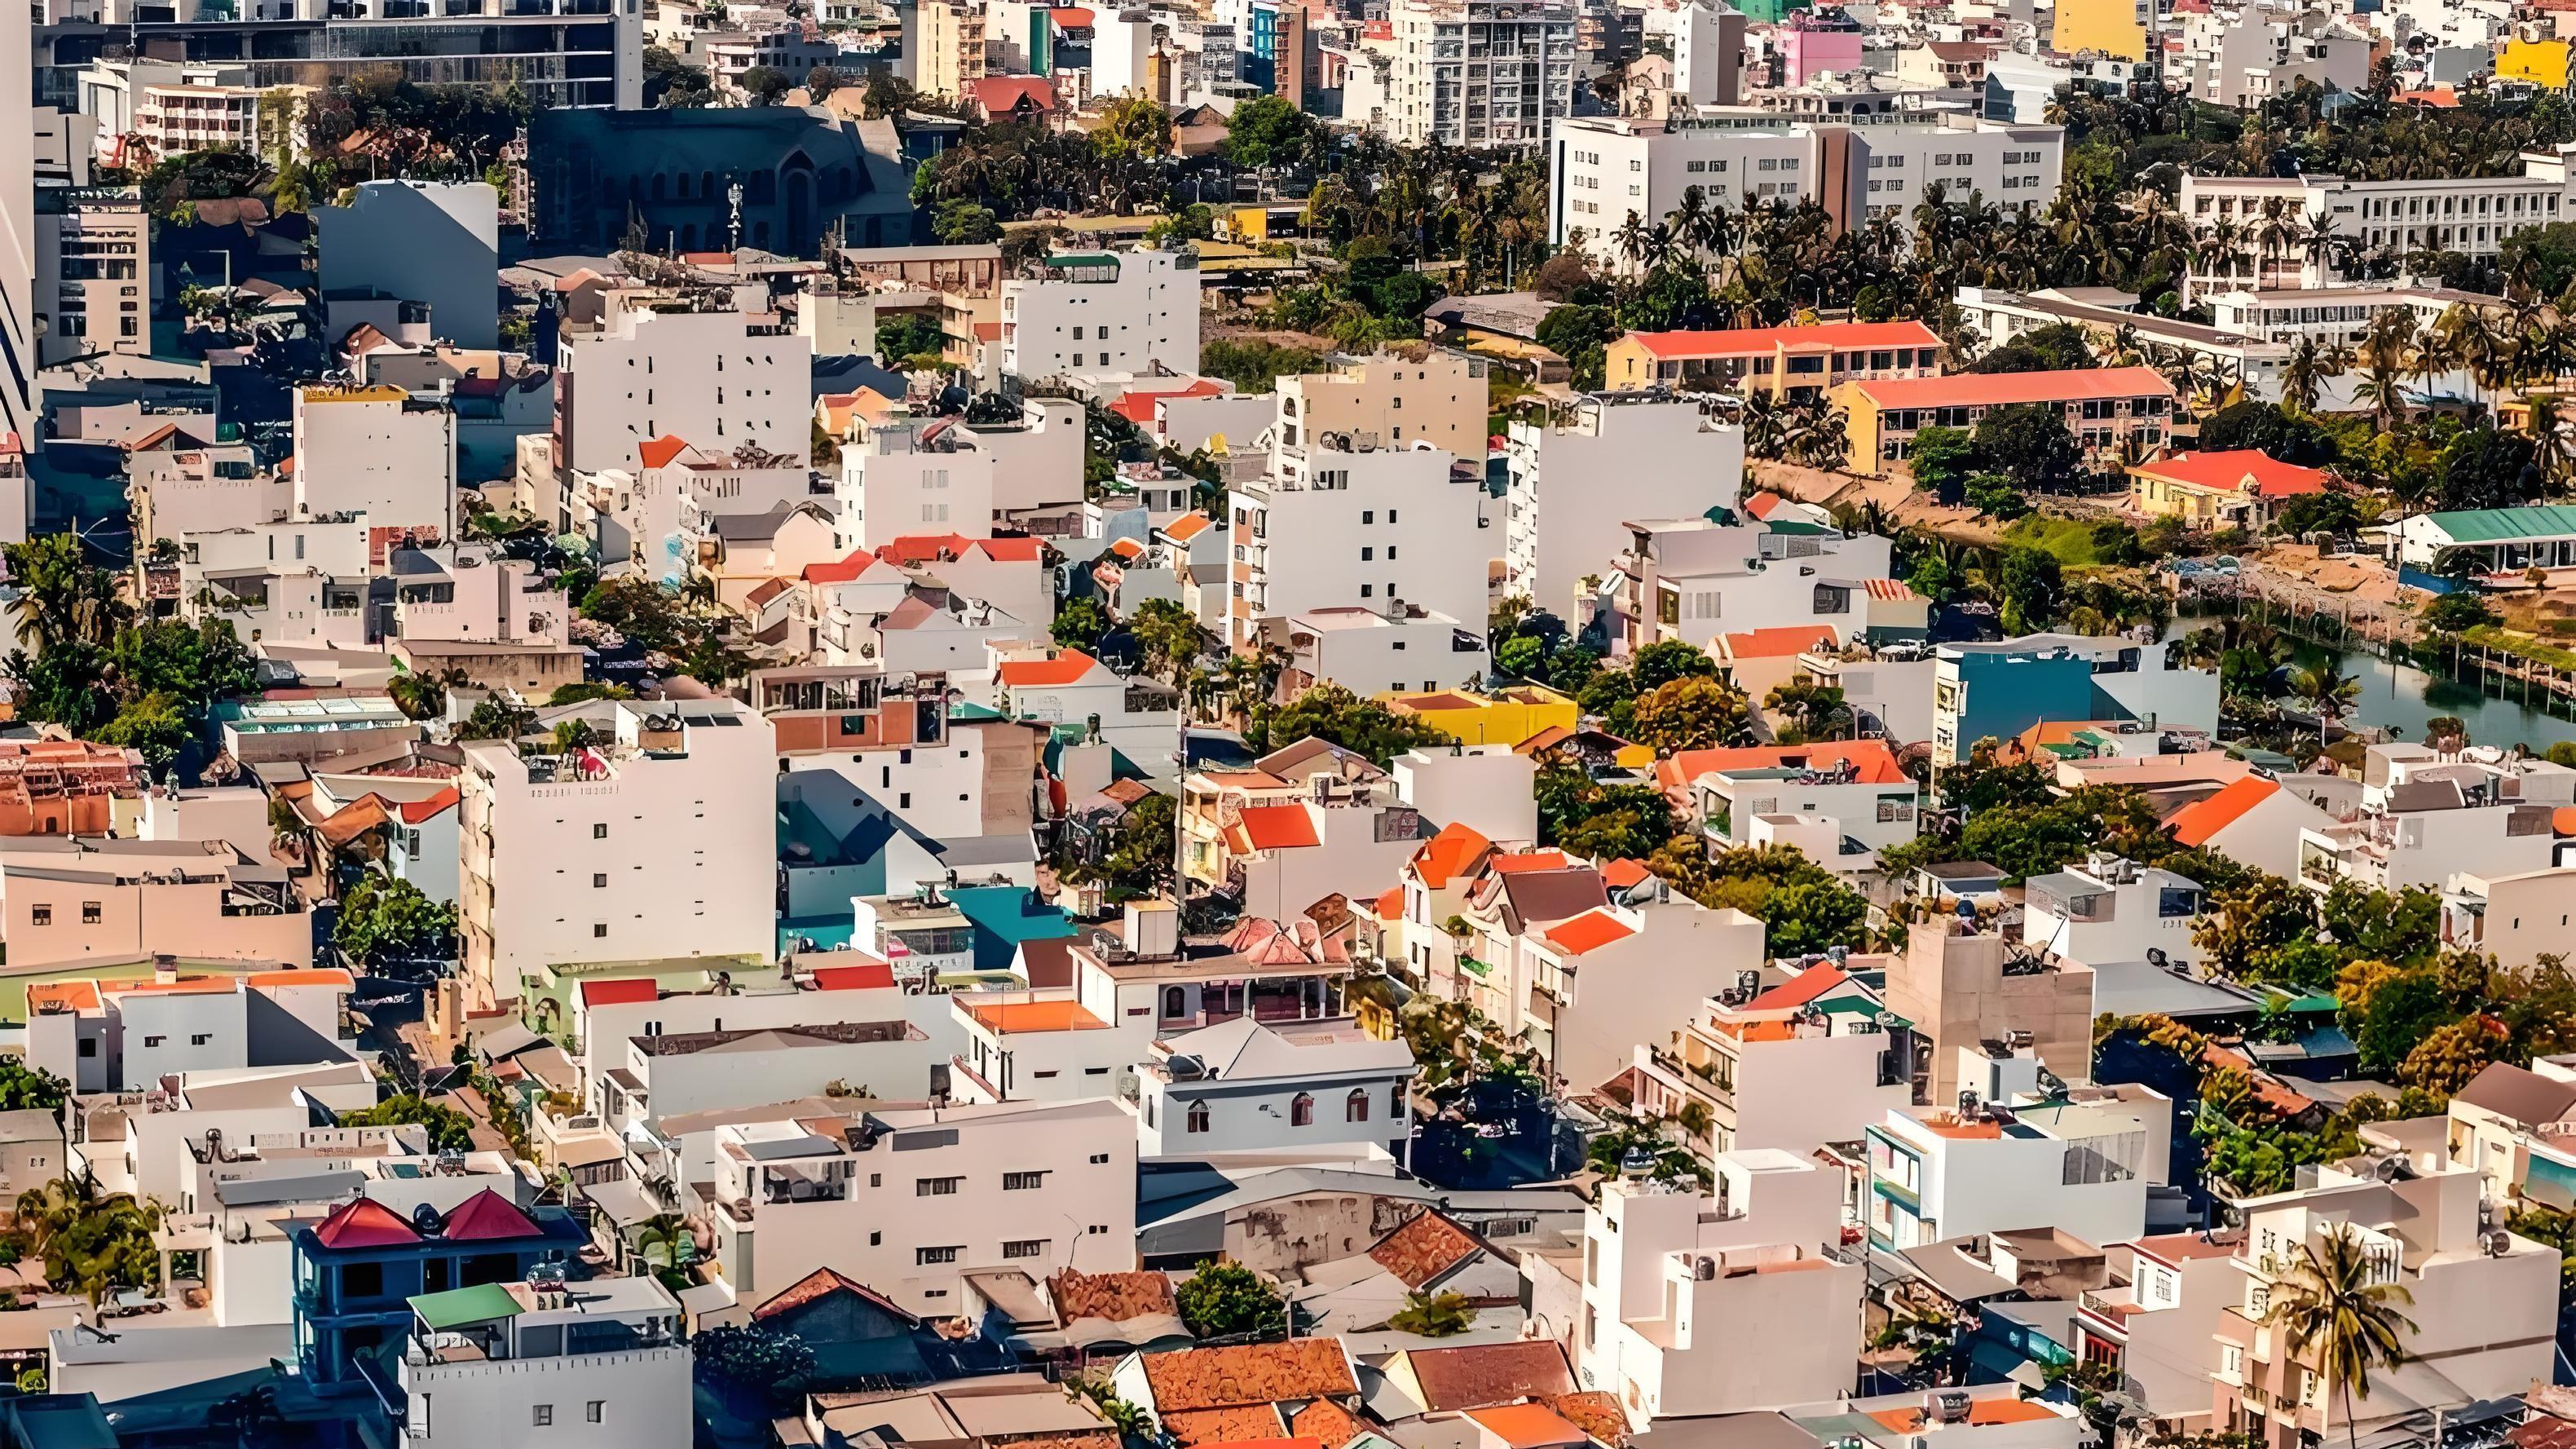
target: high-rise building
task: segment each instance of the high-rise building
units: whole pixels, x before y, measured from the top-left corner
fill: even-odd
[[[1397,47],[1389,119],[1394,141],[1419,147],[1437,139],[1453,146],[1488,148],[1538,145],[1546,139],[1551,122],[1571,114],[1573,77],[1578,53],[1576,8],[1571,0],[1400,0],[1392,12]]]
[[[36,424],[35,357],[32,293],[37,264],[35,242],[35,132],[30,120],[30,12],[26,6],[12,6],[0,19],[0,118],[15,118],[0,128],[0,451],[8,451],[12,435],[25,446],[33,447],[40,433]]]

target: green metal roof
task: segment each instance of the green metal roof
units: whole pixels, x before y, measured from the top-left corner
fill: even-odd
[[[2576,507],[2557,505],[2538,505],[2519,508],[2439,512],[2429,515],[2432,523],[2448,534],[2455,543],[2479,543],[2543,537],[2576,537]]]
[[[409,1305],[425,1325],[434,1331],[448,1330],[465,1324],[514,1318],[524,1311],[519,1302],[501,1284],[485,1284],[416,1296],[408,1300]]]

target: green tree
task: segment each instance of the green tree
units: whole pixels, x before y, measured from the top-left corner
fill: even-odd
[[[625,686],[604,682],[583,682],[558,686],[549,696],[547,706],[551,708],[599,700],[630,700],[635,698],[633,691]]]
[[[1306,738],[1316,738],[1348,749],[1387,767],[1398,754],[1447,742],[1451,737],[1407,717],[1398,716],[1377,703],[1359,698],[1343,686],[1329,683],[1312,688],[1285,706],[1264,705],[1254,710],[1243,732],[1246,746],[1259,756]]]
[[[15,1057],[0,1059],[0,1111],[39,1110],[52,1111],[60,1107],[69,1095],[69,1084],[39,1068],[31,1068]]]
[[[1178,687],[1204,647],[1205,637],[1197,618],[1175,600],[1158,598],[1145,601],[1128,617],[1127,628],[1145,654],[1146,664],[1150,671]]]
[[[691,1338],[695,1374],[722,1395],[737,1402],[773,1407],[799,1398],[805,1379],[814,1372],[816,1360],[812,1347],[796,1334],[756,1324],[724,1325],[701,1330]]]
[[[333,943],[350,960],[376,966],[393,960],[452,959],[457,920],[454,906],[433,900],[409,881],[371,873],[362,876],[342,897]]]
[[[2001,583],[2002,626],[2007,635],[2016,635],[2045,628],[2056,618],[2062,599],[2061,569],[2055,556],[2041,549],[2014,546],[2004,552]]]
[[[2251,449],[2264,452],[2279,461],[2301,466],[2324,466],[2338,461],[2339,450],[2325,426],[2271,403],[2247,401],[2225,407],[2202,421],[2199,447],[2213,451]]]
[[[793,86],[791,78],[783,72],[767,65],[755,65],[742,73],[737,83],[755,106],[775,106]]]
[[[537,721],[534,712],[496,698],[479,701],[464,721],[457,726],[456,735],[459,740],[514,740],[533,729]]]
[[[114,1289],[150,1287],[159,1281],[161,1259],[152,1237],[161,1220],[161,1210],[126,1193],[101,1194],[94,1179],[85,1171],[73,1177],[56,1179],[21,1194],[15,1205],[17,1230],[30,1252],[44,1260],[47,1278],[54,1289],[79,1293],[95,1307]]]
[[[2412,1303],[2411,1291],[2395,1280],[2383,1280],[2357,1231],[2348,1224],[2337,1224],[2322,1235],[2323,1252],[2312,1242],[2299,1242],[2288,1272],[2275,1285],[2263,1322],[2284,1332],[2285,1358],[2312,1365],[2331,1391],[2342,1398],[2350,1443],[2358,1449],[2354,1400],[2368,1398],[2373,1368],[2394,1368],[2409,1360],[2404,1338],[2416,1327],[2398,1308]]]
[[[1646,862],[1655,872],[1696,901],[1711,908],[1733,907],[1765,922],[1766,952],[1776,958],[1866,943],[1868,901],[1793,846],[1727,847],[1704,855],[1693,841],[1677,840]]]
[[[1689,677],[1669,681],[1638,697],[1631,711],[1628,737],[1665,755],[1684,750],[1713,748],[1734,739],[1747,727],[1750,704],[1742,692],[1711,678]]]
[[[1170,114],[1160,103],[1141,95],[1133,95],[1112,102],[1090,134],[1094,149],[1103,160],[1114,161],[1129,158],[1153,160],[1171,152],[1173,131]]]
[[[1177,808],[1172,798],[1159,792],[1145,796],[1128,810],[1113,829],[1097,872],[1104,883],[1130,897],[1147,897],[1170,886],[1177,838],[1176,829]]]
[[[1293,164],[1307,156],[1319,141],[1316,121],[1295,104],[1275,95],[1264,95],[1238,104],[1227,121],[1228,130],[1224,150],[1226,158],[1242,170],[1257,171],[1273,166]]]
[[[1058,611],[1052,625],[1052,636],[1060,646],[1088,650],[1094,647],[1110,626],[1106,612],[1096,600],[1086,596],[1073,599]]]
[[[2009,341],[1988,349],[1967,371],[1984,374],[2085,369],[2100,366],[2085,329],[2073,323],[2058,323],[2035,328]]]
[[[2440,632],[2457,634],[2496,622],[2497,616],[2480,594],[2471,589],[2432,595],[2418,612],[2427,627]]]
[[[1978,453],[1990,466],[2008,475],[2026,491],[2061,492],[2073,483],[2082,467],[2082,453],[2066,424],[2064,409],[2046,404],[2014,404],[1990,409],[1977,423],[1972,436]]]
[[[932,231],[937,240],[947,245],[979,245],[998,241],[1002,233],[999,219],[990,208],[965,198],[953,198],[939,203],[933,214]]]
[[[348,1127],[415,1125],[425,1128],[432,1151],[464,1151],[473,1148],[472,1121],[465,1113],[407,1092],[389,1097],[371,1107],[343,1114],[339,1124]]]
[[[1182,1322],[1199,1338],[1247,1335],[1264,1337],[1286,1331],[1285,1303],[1277,1291],[1248,1268],[1233,1262],[1203,1262],[1192,1276],[1177,1287],[1175,1293]]]
[[[1955,496],[1978,466],[1978,453],[1969,433],[1963,429],[1935,425],[1919,429],[1909,447],[1907,461],[1917,486],[1944,498]]]
[[[1572,372],[1572,384],[1578,388],[1597,388],[1605,386],[1606,346],[1622,333],[1611,307],[1568,304],[1553,307],[1542,319],[1534,335],[1539,344],[1567,359]]]
[[[1452,1291],[1435,1293],[1409,1292],[1404,1307],[1389,1318],[1388,1327],[1396,1331],[1434,1338],[1453,1336],[1466,1331],[1474,1322],[1478,1312],[1464,1294]]]
[[[139,751],[147,766],[157,770],[175,761],[195,737],[189,718],[180,701],[166,693],[154,692],[121,706],[116,713],[90,734],[99,743]]]

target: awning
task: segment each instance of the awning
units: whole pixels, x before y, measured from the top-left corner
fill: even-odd
[[[426,1326],[435,1331],[452,1329],[465,1324],[510,1319],[524,1311],[519,1301],[501,1284],[484,1284],[416,1296],[408,1300],[410,1307]]]
[[[646,1221],[659,1214],[661,1210],[644,1192],[640,1186],[630,1179],[621,1178],[617,1180],[579,1185],[582,1194],[621,1231]]]

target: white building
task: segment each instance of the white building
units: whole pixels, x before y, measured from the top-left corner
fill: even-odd
[[[1385,449],[1355,449],[1338,434],[1312,438],[1306,446],[1277,448],[1273,473],[1230,490],[1231,532],[1242,575],[1226,599],[1228,641],[1249,642],[1260,619],[1332,607],[1386,608],[1396,601],[1463,621],[1485,617],[1488,571],[1499,541],[1488,532],[1483,471],[1425,443]]]
[[[393,385],[353,388],[314,384],[296,390],[292,413],[294,448],[293,509],[304,517],[365,513],[371,530],[371,554],[380,558],[384,549],[407,537],[432,542],[455,537],[456,445],[454,412],[444,404],[415,401],[411,393]]]
[[[1656,1419],[1750,1412],[1834,1397],[1848,1390],[1860,1335],[1859,1303],[1868,1273],[1858,1256],[1840,1249],[1842,1181],[1813,1160],[1770,1148],[1715,1155],[1716,1189],[1707,1196],[1657,1180],[1609,1180],[1586,1213],[1577,1311],[1551,1314],[1583,1385],[1616,1394],[1635,1427]],[[1552,1305],[1563,1280],[1551,1261],[1533,1253],[1522,1260],[1540,1311]]]
[[[1400,145],[1420,147],[1435,141],[1466,148],[1533,146],[1545,138],[1551,124],[1572,114],[1572,83],[1578,58],[1576,6],[1568,0],[1543,0],[1525,5],[1496,0],[1401,0],[1390,8],[1395,33],[1391,136]]]
[[[1868,1235],[1874,1246],[1900,1250],[1948,1238],[2040,1226],[2055,1227],[2093,1244],[2129,1240],[2143,1233],[2149,1182],[2164,1170],[2170,1127],[2170,1103],[2152,1095],[2145,1107],[2115,1100],[2105,1111],[2087,1117],[2059,1111],[2049,1126],[1989,1107],[1969,1115],[1948,1110],[1894,1109],[1867,1131],[1868,1179],[1862,1188]],[[2155,1141],[2159,1124],[2167,1141]]]
[[[713,1193],[713,1252],[738,1300],[760,1301],[825,1266],[868,1285],[917,1315],[953,1316],[965,1310],[968,1270],[1020,1268],[1037,1277],[1067,1267],[1090,1273],[1125,1271],[1135,1264],[1136,1140],[1133,1119],[1117,1100],[1102,1097],[1084,1101],[874,1108],[829,1137],[793,1120],[746,1122],[715,1129],[712,1167],[700,1180]]]
[[[955,535],[979,539],[992,531],[1002,458],[976,445],[973,433],[946,420],[869,429],[864,439],[844,448],[836,499],[835,546],[875,551],[910,535]]]
[[[403,1427],[407,1442],[433,1449],[484,1449],[501,1444],[541,1441],[574,1449],[684,1449],[693,1430],[692,1351],[681,1335],[681,1307],[656,1277],[646,1275],[557,1282],[487,1284],[416,1296],[407,1301],[414,1317],[395,1374],[405,1394]]]
[[[811,339],[787,334],[770,318],[737,311],[661,311],[671,299],[641,288],[608,293],[601,324],[564,333],[557,368],[559,458],[554,461],[567,478],[613,468],[635,472],[645,465],[643,445],[667,437],[744,462],[747,449],[796,468],[810,464],[812,422]]]
[[[1647,1114],[1680,1119],[1695,1102],[1705,1114],[1705,1130],[1684,1129],[1715,1153],[1770,1147],[1805,1156],[1826,1144],[1856,1140],[1889,1109],[1909,1106],[1915,1040],[1907,1024],[1887,1011],[1878,995],[1834,965],[1821,964],[1782,978],[1780,971],[1748,971],[1734,986],[1713,995],[1687,1018],[1671,1049],[1639,1044],[1633,1062],[1638,1079],[1637,1110]]]
[[[1565,426],[1517,420],[1509,424],[1505,593],[1528,597],[1539,609],[1568,609],[1583,577],[1598,574],[1629,540],[1623,520],[1698,517],[1712,508],[1735,508],[1740,498],[1744,456],[1742,428],[1717,421],[1696,402],[1665,400],[1661,395],[1608,393],[1583,398]]]
[[[1309,1149],[1330,1153],[1357,1147],[1381,1147],[1400,1160],[1407,1158],[1412,1127],[1409,1086],[1417,1070],[1410,1048],[1401,1040],[1380,1041],[1345,1023],[1310,1023],[1279,1030],[1246,1017],[1161,1039],[1137,1072],[1139,1153],[1148,1157],[1254,1150]]]
[[[1200,282],[1195,254],[1143,249],[1124,252],[1057,253],[1040,263],[1045,276],[1007,279],[1001,286],[1002,368],[1025,381],[1103,373],[1196,375],[1200,361]]]
[[[1871,533],[1852,537],[1800,527],[1775,529],[1766,521],[1725,524],[1690,515],[1680,520],[1625,520],[1628,547],[1605,560],[1604,579],[1587,603],[1605,613],[1614,655],[1624,655],[1655,641],[1678,640],[1712,650],[1719,635],[1750,635],[1766,630],[1831,628],[1838,643],[1849,643],[1868,632],[1886,595],[1892,561],[1891,541]],[[1911,603],[1913,627],[1920,630],[1922,605],[1918,598]]]
[[[2489,878],[2545,869],[2556,863],[2553,810],[2576,801],[2576,772],[2543,760],[2468,759],[2408,742],[2372,745],[2365,759],[2361,808],[2349,817],[2299,829],[2299,881],[2321,892],[2341,877],[2371,889],[2397,890],[2414,887],[2440,891],[2459,874]]]
[[[2028,878],[2023,941],[2030,950],[2094,965],[2154,960],[2187,967],[2204,954],[2193,938],[2193,926],[2203,910],[2203,891],[2197,882],[2159,867],[2145,867],[2106,852],[2095,852],[2080,865]]]
[[[1559,121],[1551,135],[1551,240],[1559,245],[1579,244],[1603,267],[1629,267],[1611,239],[1632,212],[1649,225],[1672,213],[1692,185],[1734,210],[1751,201],[1816,202],[1840,225],[1849,229],[1881,215],[1904,218],[1935,183],[1952,203],[1964,204],[1972,193],[2007,211],[2043,211],[2057,194],[2064,149],[2064,129],[1948,115],[1927,122],[1910,116],[1842,124],[1814,123],[1754,108],[1713,108],[1663,123],[1608,116]]]
[[[2215,284],[2196,271],[2196,289],[2251,281],[2257,288],[2326,287],[2344,281],[2336,249],[2313,253],[2307,243],[2318,222],[2357,256],[2403,257],[2420,251],[2443,250],[2478,258],[2499,255],[2505,238],[2523,228],[2544,225],[2570,216],[2568,150],[2521,153],[2521,175],[2361,181],[2323,172],[2288,178],[2253,177],[2227,178],[2185,175],[2178,203],[2184,218],[2205,237],[2221,222],[2234,224],[2238,257]]]
[[[465,852],[460,926],[468,979],[478,1004],[516,1000],[523,968],[699,957],[762,961],[774,951],[776,741],[768,720],[737,701],[718,700],[667,705],[607,701],[585,710],[601,740],[570,755],[521,755],[511,741],[469,742],[460,783]]]
[[[1486,635],[1448,616],[1399,603],[1391,607],[1342,606],[1322,608],[1262,621],[1263,636],[1290,651],[1282,693],[1293,694],[1314,683],[1334,682],[1363,697],[1418,688],[1424,691],[1471,681],[1480,685],[1490,669]]]

